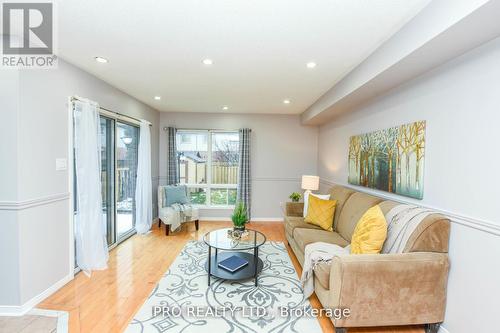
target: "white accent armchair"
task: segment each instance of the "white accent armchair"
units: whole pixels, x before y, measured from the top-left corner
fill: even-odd
[[[174,231],[180,228],[181,224],[188,222],[194,222],[196,230],[200,229],[199,228],[199,209],[195,207],[190,204],[175,204],[171,206],[166,206],[166,195],[165,186],[158,186],[158,207],[159,218],[158,227],[161,228],[161,223],[165,224],[166,228],[166,235],[169,235],[170,230]]]

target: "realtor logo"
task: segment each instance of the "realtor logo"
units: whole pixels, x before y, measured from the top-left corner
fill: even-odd
[[[2,67],[45,68],[55,68],[57,57],[53,54],[54,48],[54,4],[50,2],[26,3],[12,2],[2,3],[2,17],[3,39],[2,43],[3,49]]]

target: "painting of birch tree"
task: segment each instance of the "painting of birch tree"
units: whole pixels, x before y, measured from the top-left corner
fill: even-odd
[[[426,124],[424,120],[412,123],[364,134],[350,137],[349,148],[349,173],[348,180],[350,184],[364,186],[419,199],[423,199],[423,186],[425,147],[425,132]]]

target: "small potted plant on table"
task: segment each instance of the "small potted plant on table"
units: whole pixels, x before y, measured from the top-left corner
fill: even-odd
[[[301,194],[297,192],[293,192],[289,197],[292,201],[293,202],[299,202],[299,201],[301,198]]]
[[[245,225],[248,221],[248,219],[245,204],[242,202],[238,202],[235,208],[231,217],[234,226],[234,230],[236,231],[240,231],[241,232],[245,230]]]
[[[302,197],[301,193],[296,192],[292,192],[289,196],[292,202],[286,202],[285,215],[296,216],[302,216],[303,207],[303,203],[299,202]]]

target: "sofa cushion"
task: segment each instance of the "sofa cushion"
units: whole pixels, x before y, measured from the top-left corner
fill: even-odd
[[[340,215],[342,210],[345,203],[349,198],[355,191],[351,189],[341,186],[336,185],[331,188],[330,193],[330,199],[333,200],[337,200],[336,210],[335,210],[333,230],[338,231],[337,227]]]
[[[306,192],[304,194],[304,198],[303,215],[301,216],[305,217],[307,216],[309,207],[309,199],[311,196],[324,200],[329,200],[330,198],[330,194],[317,194]]]
[[[372,207],[376,205],[382,201],[382,199],[371,195],[359,192],[355,192],[357,193],[353,193],[345,203],[340,214],[337,226],[338,232],[342,237],[350,242],[352,238],[353,233],[357,223],[365,212]]]
[[[378,204],[383,214],[385,215],[392,209],[396,206],[400,204],[400,203],[394,201],[388,200],[387,200]]]
[[[321,229],[312,229],[296,228],[293,232],[293,237],[303,252],[306,245],[316,242],[322,242],[334,244],[338,245],[342,247],[349,245],[349,242],[342,238],[338,233],[329,231],[325,231]]]
[[[376,254],[380,253],[387,237],[387,223],[384,215],[378,205],[373,206],[375,207],[368,209],[357,224],[355,228],[351,243],[351,254]]]
[[[293,237],[293,232],[296,228],[315,229],[320,230],[322,229],[318,226],[306,223],[303,217],[299,217],[287,216],[285,218],[285,229],[286,233]]]
[[[329,231],[333,231],[333,219],[337,201],[335,200],[323,200],[314,196],[309,196],[309,202],[308,213],[304,220],[307,223],[319,226],[324,230]]]

